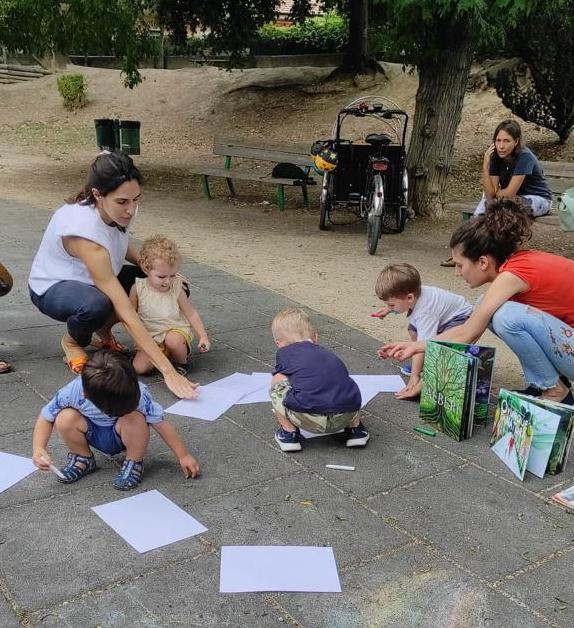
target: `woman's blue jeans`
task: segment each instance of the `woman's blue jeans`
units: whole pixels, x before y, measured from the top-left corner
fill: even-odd
[[[114,308],[110,299],[95,286],[76,281],[71,280],[59,282],[50,287],[43,295],[37,295],[30,289],[30,296],[33,303],[40,311],[51,318],[61,322],[66,322],[69,335],[82,347],[89,345],[91,341],[93,333],[108,323],[114,312]],[[118,275],[118,279],[125,291],[129,293],[131,287],[137,277],[145,276],[139,268],[131,265],[125,265]]]
[[[574,381],[574,329],[554,316],[518,302],[508,301],[498,309],[491,320],[490,329],[510,347],[521,363],[527,385],[533,385],[543,390],[556,386],[560,374],[570,379]]]
[[[61,281],[49,288],[44,294],[39,296],[30,289],[30,297],[35,306],[44,314],[60,322],[66,322],[69,335],[82,347],[89,345],[94,332],[104,326],[110,319],[114,310],[111,300],[95,286],[76,281]]]

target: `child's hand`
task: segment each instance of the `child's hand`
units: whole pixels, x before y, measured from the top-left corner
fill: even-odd
[[[49,471],[52,461],[49,455],[46,450],[42,448],[37,448],[39,449],[34,450],[32,460],[34,464],[38,468],[43,471]]]
[[[205,353],[209,351],[210,349],[210,342],[207,336],[200,336],[200,337],[198,341],[198,348],[200,353]]]
[[[200,465],[196,459],[192,455],[188,453],[179,459],[180,466],[185,477],[187,479],[190,477],[194,478],[198,477],[201,473]]]
[[[378,319],[383,319],[388,315],[390,314],[391,310],[387,305],[380,307],[376,312],[371,313],[371,317],[380,318]]]

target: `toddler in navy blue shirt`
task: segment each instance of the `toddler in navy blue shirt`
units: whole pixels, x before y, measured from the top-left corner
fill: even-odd
[[[345,429],[346,447],[364,447],[371,436],[360,420],[361,395],[357,384],[349,375],[347,368],[337,356],[317,343],[317,334],[305,312],[299,309],[287,309],[276,315],[272,323],[272,333],[278,348],[270,391],[273,408],[280,426],[275,435],[275,439],[283,452],[301,451],[300,428],[312,433],[333,433]]]

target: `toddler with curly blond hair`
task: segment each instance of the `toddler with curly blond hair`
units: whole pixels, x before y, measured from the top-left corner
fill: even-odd
[[[173,363],[177,370],[183,374],[187,371],[187,364],[194,332],[198,337],[198,347],[200,352],[207,352],[210,347],[209,339],[200,315],[190,302],[184,287],[184,279],[179,273],[181,258],[177,245],[173,240],[161,235],[154,235],[144,241],[140,253],[140,266],[146,275],[146,278],[137,278],[130,292],[130,299],[138,313],[141,320],[160,348]],[[153,364],[145,352],[138,348],[133,361],[134,368],[138,374],[145,374],[153,368]]]

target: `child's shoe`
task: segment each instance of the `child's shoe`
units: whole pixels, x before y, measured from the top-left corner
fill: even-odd
[[[405,364],[400,368],[400,372],[404,375],[406,376],[410,376],[412,373],[412,365],[410,364]]]
[[[275,434],[275,441],[279,444],[280,448],[283,452],[290,452],[299,451],[302,449],[300,432],[298,428],[292,432],[279,428]]]
[[[367,443],[370,438],[370,435],[368,431],[362,423],[359,423],[359,425],[355,427],[351,428],[345,428],[346,446],[349,447],[364,447]]]
[[[57,480],[62,483],[72,483],[78,481],[83,477],[97,470],[95,459],[93,455],[89,456],[84,456],[72,453],[68,453],[66,465],[62,468],[60,470],[64,478],[57,476]]]
[[[125,491],[130,490],[136,487],[141,483],[143,475],[144,467],[143,461],[138,461],[125,459],[120,470],[113,483],[114,488]]]

